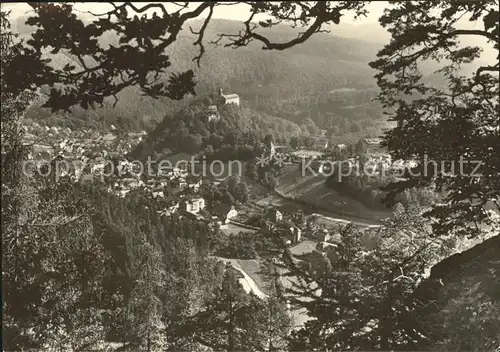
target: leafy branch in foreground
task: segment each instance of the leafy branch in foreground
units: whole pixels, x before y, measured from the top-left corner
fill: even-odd
[[[445,202],[435,207],[427,214],[438,220],[435,226],[436,234],[446,234],[454,230],[461,234],[476,235],[480,230],[480,224],[485,225],[490,223],[489,213],[492,209],[499,210],[500,188],[500,130],[498,124],[499,104],[499,55],[500,35],[498,1],[429,1],[425,2],[392,2],[379,21],[392,34],[391,42],[378,52],[379,59],[371,63],[371,67],[379,71],[375,76],[381,91],[379,98],[386,109],[395,109],[389,116],[396,123],[396,127],[386,133],[384,142],[395,159],[414,160],[419,164],[406,179],[389,185],[387,189],[391,192],[388,202],[392,201],[397,193],[409,188],[425,185],[435,185],[437,190],[444,190],[447,195]],[[484,63],[480,48],[460,45],[460,39],[471,36],[484,40],[497,51],[496,62]],[[422,62],[432,60],[446,64],[434,74],[442,76],[447,87],[441,88],[427,82],[421,70]],[[471,22],[482,21],[482,29],[463,29],[464,20]],[[467,77],[462,74],[466,65],[475,67],[474,72]]]
[[[204,52],[204,34],[216,6],[233,6],[237,3],[211,2],[198,3],[194,9],[188,9],[188,2],[177,6],[176,11],[168,11],[162,3],[151,3],[139,6],[125,1],[120,6],[110,2],[110,11],[98,14],[91,13],[96,19],[88,23],[77,17],[71,4],[27,3],[35,10],[35,15],[27,20],[27,24],[39,28],[23,45],[22,51],[9,65],[9,73],[4,78],[14,92],[46,85],[50,87],[50,96],[44,107],[50,107],[53,111],[66,110],[77,104],[84,108],[103,104],[105,98],[114,97],[116,102],[118,93],[128,86],[139,86],[143,93],[154,98],[163,96],[178,100],[189,94],[196,94],[193,70],[166,74],[171,65],[170,57],[166,52],[177,39],[183,28],[189,21],[200,17],[204,13],[209,11],[199,30],[190,29],[197,37],[193,44],[199,48],[199,54],[192,59],[199,65]],[[262,41],[266,50],[283,50],[303,42],[316,33],[323,31],[322,25],[338,22],[345,11],[354,11],[356,15],[363,15],[365,3],[360,1],[330,2],[298,2],[245,2],[249,7],[249,18],[244,23],[245,29],[237,34],[223,33],[215,43],[224,37],[229,39],[225,46],[235,48],[245,46],[254,41]],[[307,28],[298,37],[285,42],[275,43],[255,30],[273,26],[281,23],[286,23]],[[67,64],[61,70],[50,66],[51,60],[45,55],[48,50],[54,55],[60,51],[74,58],[78,66]],[[99,45],[99,39],[105,34],[113,33],[117,42],[106,48]],[[270,20],[253,23],[254,15],[270,15]],[[153,15],[147,14],[154,10]]]
[[[284,291],[291,295],[291,302],[298,307],[306,310],[309,317],[315,318],[306,322],[303,328],[293,333],[290,342],[290,351],[311,351],[316,350],[329,351],[358,349],[363,350],[418,350],[429,343],[428,329],[419,322],[416,315],[422,303],[415,299],[415,291],[425,276],[425,270],[444,257],[450,254],[450,248],[442,238],[432,238],[430,225],[421,217],[419,204],[414,204],[406,210],[398,203],[394,216],[383,221],[382,226],[362,234],[351,224],[340,229],[340,241],[325,251],[321,259],[306,264],[290,256],[283,266],[285,274],[296,278]],[[372,239],[366,242],[367,234]]]

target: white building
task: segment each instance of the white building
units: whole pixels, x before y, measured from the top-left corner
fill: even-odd
[[[205,208],[205,201],[204,199],[200,197],[201,198],[196,198],[186,201],[185,206],[185,210],[188,212],[196,214],[201,210]]]
[[[384,152],[383,148],[381,147],[382,139],[380,138],[365,138],[360,141],[368,153],[377,153]]]
[[[225,105],[226,104],[234,104],[238,106],[240,105],[240,99],[238,95],[236,94],[224,94],[222,88],[220,88],[219,91],[219,95],[222,99]]]
[[[187,187],[193,191],[194,193],[198,192],[203,181],[199,180],[198,181],[190,183],[189,182]]]
[[[217,215],[222,221],[225,224],[229,223],[229,220],[237,216],[238,212],[236,211],[235,207],[227,204],[221,204],[219,205],[213,209],[213,213]]]
[[[220,114],[219,116],[218,110],[216,105],[211,105],[207,107],[206,112],[207,114],[208,122],[217,121],[220,119]],[[239,101],[238,102],[239,104]]]

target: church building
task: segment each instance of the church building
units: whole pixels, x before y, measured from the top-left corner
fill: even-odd
[[[238,106],[240,105],[240,99],[239,95],[235,94],[224,94],[222,88],[220,88],[219,91],[219,96],[225,105],[226,104],[234,104]]]

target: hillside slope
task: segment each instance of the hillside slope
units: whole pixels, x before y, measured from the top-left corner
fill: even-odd
[[[148,135],[146,139],[129,156],[136,158],[145,158],[151,155],[161,157],[170,152],[177,153],[183,152],[193,154],[203,151],[207,158],[222,160],[248,160],[259,154],[261,142],[265,135],[270,134],[277,140],[287,140],[292,136],[298,136],[302,130],[294,123],[283,119],[258,112],[249,107],[229,105],[218,105],[218,120],[210,120],[206,109],[214,102],[207,96],[202,99],[192,99],[187,107],[173,113],[168,113],[163,119]]]
[[[304,174],[299,170],[299,164],[295,164],[282,169],[282,173],[278,178],[278,186],[276,189],[277,193],[286,198],[296,200],[300,204],[313,207],[320,211],[325,211],[332,214],[340,215],[346,218],[363,219],[369,222],[378,223],[378,221],[391,215],[392,211],[388,209],[387,211],[378,211],[368,208],[359,201],[350,197],[341,195],[336,191],[326,187],[325,181],[328,177],[320,174],[314,176],[308,172]],[[273,199],[263,199],[261,202],[273,203]]]
[[[420,313],[423,324],[429,328],[429,340],[437,343],[438,350],[483,351],[491,351],[500,348],[500,235],[496,235],[466,251],[453,255],[437,264],[432,268],[430,277],[421,284],[419,299],[423,302],[429,302]]]

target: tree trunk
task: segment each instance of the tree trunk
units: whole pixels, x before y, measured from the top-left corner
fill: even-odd
[[[385,302],[383,306],[383,312],[382,310],[383,317],[381,335],[381,346],[380,346],[382,350],[390,350],[390,337],[392,333],[392,316],[393,286],[392,288],[394,276],[392,274],[389,279],[388,286],[387,294]]]
[[[228,337],[228,352],[235,352],[234,328],[234,309],[232,302],[229,302],[229,313],[230,317],[227,331]]]

